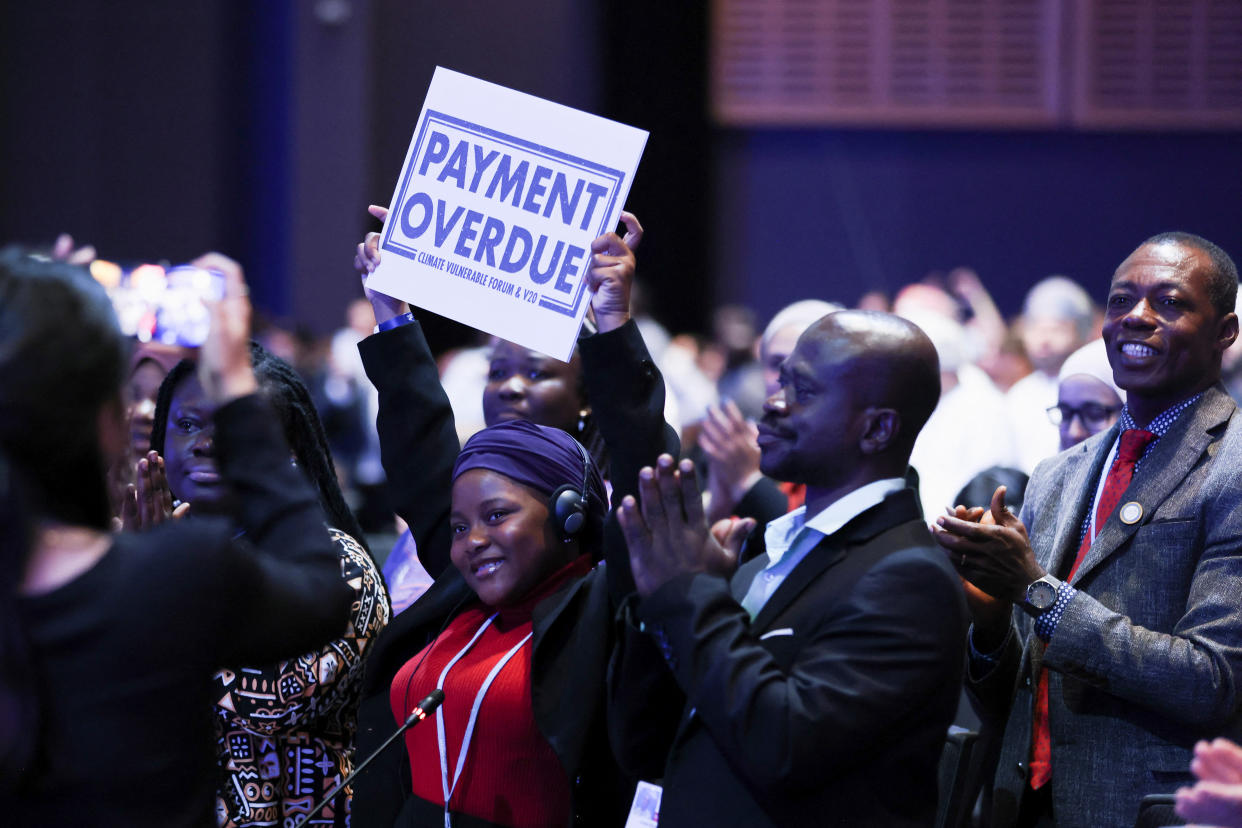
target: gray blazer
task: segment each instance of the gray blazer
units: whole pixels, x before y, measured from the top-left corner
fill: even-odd
[[[994,799],[994,826],[1012,825],[1028,780],[1033,678],[1041,664],[1048,669],[1053,805],[1058,826],[1132,826],[1143,794],[1169,792],[1191,779],[1188,768],[1194,742],[1201,738],[1242,734],[1239,683],[1242,679],[1242,420],[1222,386],[1211,387],[1153,447],[1121,500],[1142,505],[1142,519],[1129,526],[1110,516],[1071,582],[1078,590],[1046,648],[1032,633],[1030,617],[1015,611],[1015,631],[996,670],[967,682],[983,716],[1005,725]],[[1115,427],[1039,464],[1030,482],[1021,516],[1040,564],[1061,577],[1069,570],[1080,542],[1080,529],[1119,427]]]

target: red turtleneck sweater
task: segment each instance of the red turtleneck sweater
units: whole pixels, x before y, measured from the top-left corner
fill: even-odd
[[[461,776],[451,797],[450,810],[513,828],[559,828],[568,824],[571,804],[570,783],[556,755],[539,730],[533,716],[531,667],[533,642],[529,641],[514,654],[492,682],[481,705]],[[533,607],[569,581],[584,576],[594,563],[585,554],[551,576],[516,605],[497,609],[477,604],[458,614],[432,643],[403,666],[394,679],[390,694],[395,720],[403,722],[412,706],[434,689],[442,671],[494,612],[497,616],[469,651],[457,661],[445,678],[443,704],[448,781],[451,787],[471,709],[488,674],[507,652],[531,632]],[[411,763],[413,795],[444,807],[436,722],[430,718],[406,732],[405,739]]]

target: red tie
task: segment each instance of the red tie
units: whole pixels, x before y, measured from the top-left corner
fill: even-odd
[[[1122,432],[1117,455],[1107,475],[1095,514],[1095,527],[1102,527],[1116,509],[1132,478],[1135,465],[1146,447],[1156,437],[1151,431],[1130,429]],[[1048,721],[1049,699],[1047,671],[1040,669],[1033,715],[1033,735],[1030,784],[1033,789],[1039,789],[1051,779],[1051,751]],[[1072,580],[1091,546],[1092,534],[1090,526],[1084,535],[1067,580]]]

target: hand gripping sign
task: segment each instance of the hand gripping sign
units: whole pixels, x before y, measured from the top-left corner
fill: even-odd
[[[382,260],[367,286],[450,318],[568,362],[590,299],[583,277],[590,266],[590,242],[616,226],[649,133],[638,129],[437,67],[398,181],[381,241]]]

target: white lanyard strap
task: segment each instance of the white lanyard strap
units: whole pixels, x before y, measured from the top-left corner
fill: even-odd
[[[490,671],[475,698],[462,740],[451,786],[448,777],[445,724],[442,706],[436,710],[437,735],[443,795],[445,804],[445,827],[451,828],[449,804],[462,772],[482,702],[492,683],[506,664],[532,637],[533,632],[528,634],[506,653]],[[451,669],[475,644],[495,618],[493,613],[482,625],[467,644],[451,659],[438,678],[437,688],[443,690],[444,680]]]

